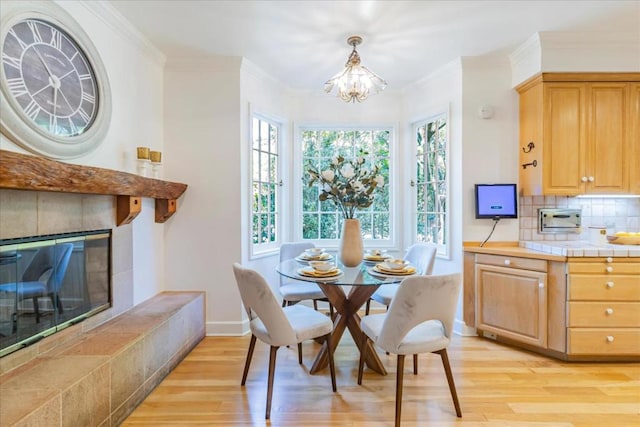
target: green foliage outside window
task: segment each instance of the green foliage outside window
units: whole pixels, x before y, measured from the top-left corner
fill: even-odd
[[[362,168],[372,171],[377,167],[377,174],[384,178],[385,185],[376,187],[372,202],[367,208],[358,208],[354,213],[354,217],[360,220],[364,239],[390,239],[390,213],[389,174],[389,156],[391,132],[387,130],[308,130],[302,130],[302,161],[304,173],[311,167],[316,171],[324,171],[331,168],[332,159],[341,158],[345,161],[357,162],[363,152]],[[302,190],[302,233],[304,239],[339,239],[345,213],[337,208],[334,203],[320,201],[321,188],[316,185],[309,186],[305,185]]]

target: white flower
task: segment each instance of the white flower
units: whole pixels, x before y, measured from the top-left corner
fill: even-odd
[[[384,177],[381,175],[377,175],[374,179],[374,180],[377,184],[377,185],[381,187],[384,186]]]
[[[359,156],[357,160],[358,164],[364,164],[365,160],[366,159],[362,156]]]
[[[353,188],[358,192],[363,190],[364,188],[364,187],[361,181],[355,181],[352,185]]]
[[[333,181],[335,177],[335,173],[331,170],[329,169],[321,172],[322,178],[326,181],[331,182]]]
[[[339,163],[338,157],[336,156],[335,155],[332,159],[332,164],[334,165],[338,165]]]
[[[349,163],[346,164],[341,167],[340,172],[344,177],[344,178],[348,179],[352,178],[355,174],[355,172],[353,166]]]
[[[332,189],[332,187],[327,183],[325,183],[323,187],[323,191],[328,192],[326,193],[331,193]]]

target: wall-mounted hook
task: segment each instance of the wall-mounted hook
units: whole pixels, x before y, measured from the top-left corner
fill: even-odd
[[[529,166],[537,167],[537,160],[533,160],[532,162],[528,163],[526,163],[522,165],[523,169],[525,169]]]
[[[524,153],[527,153],[531,152],[534,147],[535,149],[535,144],[533,142],[529,142],[527,146],[528,150],[523,147],[522,148],[522,149]]]

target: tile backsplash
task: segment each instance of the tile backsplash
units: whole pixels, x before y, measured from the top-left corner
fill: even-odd
[[[520,200],[519,212],[520,220],[520,233],[519,237],[521,241],[538,241],[542,240],[549,241],[589,240],[589,226],[606,227],[609,234],[619,231],[640,231],[640,198],[584,198],[561,196],[522,196]],[[582,233],[542,234],[538,233],[537,221],[539,208],[580,208],[582,212]]]

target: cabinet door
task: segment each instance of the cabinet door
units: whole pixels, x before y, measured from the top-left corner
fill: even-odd
[[[546,83],[544,84],[543,177],[544,194],[573,195],[583,194],[585,190],[586,176],[585,166],[586,162],[586,83]]]
[[[630,192],[634,194],[640,194],[640,83],[630,84],[629,109],[629,131],[628,140],[630,155],[629,154],[630,188]]]
[[[588,102],[589,117],[588,124],[587,160],[586,173],[587,179],[586,192],[599,194],[628,193],[629,185],[629,162],[627,146],[627,137],[629,130],[627,109],[628,85],[624,83],[593,83],[589,85]]]
[[[547,346],[547,298],[546,273],[487,265],[476,264],[476,328],[518,341],[544,348]]]

